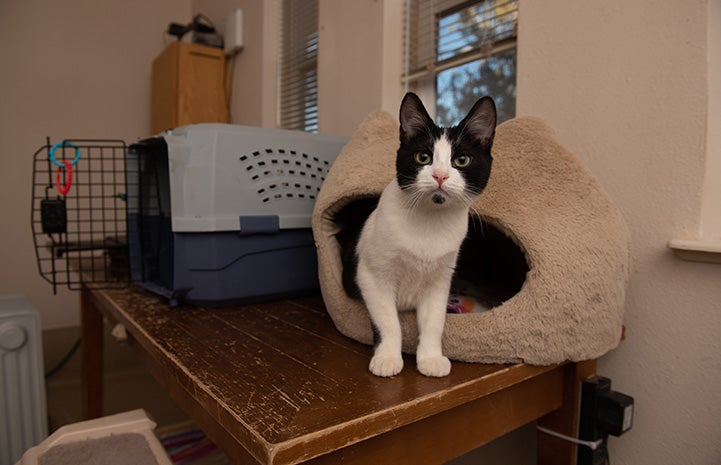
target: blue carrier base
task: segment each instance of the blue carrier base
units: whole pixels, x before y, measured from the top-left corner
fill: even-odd
[[[173,289],[181,301],[210,306],[216,306],[254,302],[312,293],[319,289],[316,251],[311,229],[281,230],[274,234],[260,234],[241,236],[236,232],[192,233],[175,233]]]

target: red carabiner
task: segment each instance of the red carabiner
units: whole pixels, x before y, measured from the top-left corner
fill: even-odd
[[[67,172],[65,183],[63,186],[61,183],[61,175],[63,168],[61,167],[58,168],[56,176],[56,186],[59,192],[65,197],[69,191],[72,184],[72,163],[64,159],[62,162]]]

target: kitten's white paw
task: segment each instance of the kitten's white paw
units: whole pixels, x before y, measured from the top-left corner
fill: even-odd
[[[447,357],[443,356],[434,356],[418,359],[417,362],[417,368],[419,372],[426,376],[433,377],[441,377],[446,376],[450,373],[451,367],[451,363]]]
[[[403,369],[403,358],[399,355],[374,355],[370,362],[369,369],[374,375],[382,377],[389,377],[397,374]]]

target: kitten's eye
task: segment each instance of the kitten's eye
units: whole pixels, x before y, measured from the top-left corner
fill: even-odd
[[[414,156],[415,161],[420,165],[427,165],[431,163],[432,159],[430,155],[424,152],[416,152]]]
[[[472,158],[471,156],[465,155],[461,155],[453,159],[453,165],[458,168],[464,168],[470,165]]]

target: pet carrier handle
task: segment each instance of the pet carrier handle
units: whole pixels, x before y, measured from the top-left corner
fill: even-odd
[[[69,163],[74,166],[79,160],[80,158],[80,149],[75,145],[71,142],[67,141],[62,141],[52,146],[49,152],[49,157],[50,161],[60,168],[66,167],[66,165],[60,162],[56,159],[55,154],[56,150],[60,147],[71,147],[75,148],[75,157],[72,162]]]
[[[72,184],[72,162],[66,161],[68,160],[63,160],[63,165],[57,170],[56,179],[56,186],[60,194],[66,196],[69,191]],[[64,168],[67,172],[64,186],[61,183],[61,174]]]

